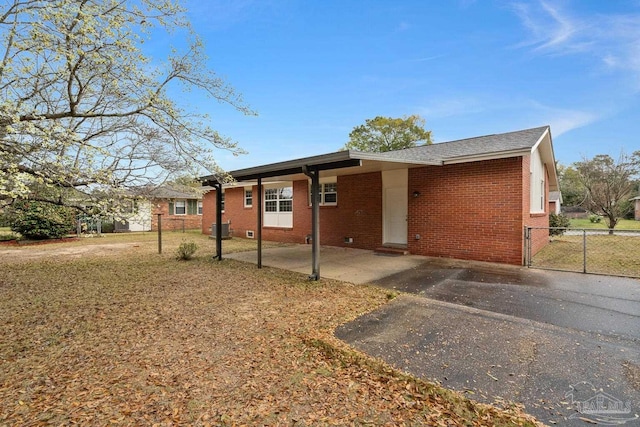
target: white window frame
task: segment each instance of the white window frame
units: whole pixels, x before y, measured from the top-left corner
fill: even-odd
[[[321,178],[319,183],[320,187],[320,199],[319,206],[336,206],[338,203],[337,177],[329,177],[325,178]],[[328,193],[329,194],[335,194],[335,202],[326,202],[326,196],[327,192],[326,189],[326,185],[331,185],[331,184],[335,185],[336,190]],[[313,205],[311,200],[312,194],[311,188],[311,184],[309,181],[309,192],[308,190],[309,198],[309,206]]]
[[[264,186],[263,195],[263,225],[266,227],[293,228],[293,201],[294,197],[293,190],[293,182],[280,182],[269,184]],[[291,206],[291,210],[283,210],[282,207],[290,202]],[[275,210],[267,211],[267,205],[273,206],[275,202]],[[268,199],[267,193],[271,193]],[[269,190],[280,190],[274,192]]]
[[[187,200],[185,199],[178,199],[173,202],[174,208],[173,216],[174,215],[178,215],[182,216],[187,214]],[[182,204],[183,213],[178,213],[178,204]]]
[[[203,213],[203,202],[202,200],[198,200],[197,203],[197,215],[202,215]]]
[[[252,187],[245,187],[244,190],[244,206],[245,208],[249,208],[253,206],[253,191]],[[247,193],[251,193],[248,196]],[[250,201],[248,204],[248,200]]]
[[[542,159],[538,150],[537,149],[532,152],[530,159],[530,213],[534,214],[545,213],[546,193],[545,178],[545,168]]]

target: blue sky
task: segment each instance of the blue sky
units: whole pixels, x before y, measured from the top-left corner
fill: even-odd
[[[256,117],[245,116],[231,108],[189,93],[189,106],[210,114],[213,127],[238,142],[249,154],[237,157],[221,151],[216,154],[219,165],[228,170],[336,151],[347,142],[349,132],[370,117],[420,114],[433,134],[434,143],[551,124],[556,159],[565,164],[604,153],[617,157],[622,149],[628,153],[640,149],[640,0],[537,0],[519,1],[497,0],[344,1],[279,0],[185,0],[195,31],[205,40],[210,66],[243,94],[248,104],[260,114]]]

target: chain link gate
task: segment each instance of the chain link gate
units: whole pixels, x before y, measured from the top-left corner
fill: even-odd
[[[525,227],[525,263],[528,267],[544,269],[632,277],[640,277],[640,230],[615,230],[611,232],[607,229],[582,229],[555,227]]]

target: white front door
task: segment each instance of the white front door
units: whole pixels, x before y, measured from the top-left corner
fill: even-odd
[[[401,170],[387,171],[382,171],[383,195],[383,244],[407,245],[407,219],[408,187],[408,169]]]

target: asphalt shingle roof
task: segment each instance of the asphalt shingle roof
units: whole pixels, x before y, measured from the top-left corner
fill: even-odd
[[[380,155],[392,159],[397,159],[427,161],[437,162],[450,160],[461,157],[481,156],[528,149],[532,148],[540,139],[549,126],[528,129],[500,134],[489,135],[439,143],[383,153]]]

